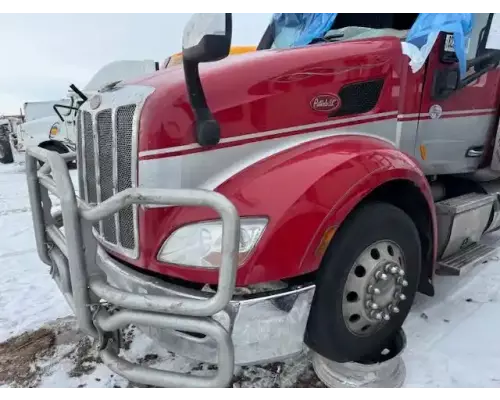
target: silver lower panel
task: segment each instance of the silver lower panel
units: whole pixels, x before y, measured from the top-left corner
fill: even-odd
[[[235,364],[242,365],[273,361],[285,358],[301,352],[304,348],[303,337],[315,288],[314,284],[303,287],[298,287],[270,295],[265,295],[252,298],[244,298],[231,300],[225,309],[211,317],[218,322],[230,333],[234,348]],[[110,284],[121,290],[144,295],[154,295],[193,298],[202,298],[204,293],[169,284],[162,281],[137,272],[111,259],[103,250],[99,248],[97,261],[99,266],[105,273]],[[182,356],[209,363],[217,363],[217,342],[211,337],[200,338],[187,333],[150,326],[138,326],[142,331],[170,350]]]

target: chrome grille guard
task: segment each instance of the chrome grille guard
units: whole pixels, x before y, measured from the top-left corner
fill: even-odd
[[[223,196],[214,192],[202,190],[180,190],[131,188],[118,193],[92,208],[76,195],[66,162],[77,158],[75,153],[60,154],[36,147],[29,147],[26,152],[26,171],[37,250],[42,261],[51,267],[52,276],[75,313],[80,328],[93,337],[100,339],[102,360],[110,369],[132,381],[150,385],[169,387],[226,387],[231,381],[234,368],[234,346],[229,332],[211,317],[226,307],[233,296],[235,285],[240,227],[239,215],[233,204]],[[131,205],[162,205],[205,206],[216,210],[221,217],[223,226],[222,252],[217,291],[213,296],[205,298],[184,298],[169,296],[135,294],[118,289],[108,284],[106,277],[97,265],[96,258],[98,243],[92,233],[92,224],[106,218]],[[130,324],[145,325],[175,330],[193,331],[214,338],[218,347],[218,369],[213,376],[196,376],[146,367],[128,361],[118,356],[119,348],[111,345],[109,338],[119,330]],[[51,213],[52,205],[49,193],[60,199],[64,233],[59,229],[56,216]],[[99,306],[101,300],[123,309],[111,314]],[[44,166],[37,171],[37,161],[45,162]]]

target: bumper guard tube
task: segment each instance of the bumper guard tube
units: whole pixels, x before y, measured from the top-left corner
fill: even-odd
[[[232,379],[235,364],[249,364],[280,359],[303,351],[303,337],[315,285],[303,285],[263,295],[234,296],[239,245],[240,223],[236,208],[228,199],[217,193],[205,190],[126,189],[94,207],[86,203],[76,195],[67,165],[71,157],[36,147],[26,149],[26,171],[37,250],[42,261],[51,267],[51,275],[74,312],[80,329],[99,340],[101,360],[114,372],[136,383],[165,387],[227,387]],[[216,293],[203,292],[173,285],[133,270],[111,258],[93,235],[92,224],[114,214],[130,204],[154,205],[206,206],[218,211],[223,225],[221,265]],[[120,357],[119,330],[132,323],[175,353],[217,365],[217,369],[212,376],[198,376],[142,366]],[[49,193],[60,199],[64,233],[60,230],[54,214]],[[119,310],[111,314],[101,306],[102,301],[114,306]],[[38,170],[38,161],[46,164]]]

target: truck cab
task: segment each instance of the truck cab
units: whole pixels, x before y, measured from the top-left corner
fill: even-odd
[[[160,386],[227,386],[235,365],[278,360],[309,349],[323,357],[338,362],[373,360],[400,329],[418,292],[434,296],[433,276],[462,274],[497,249],[480,243],[483,236],[500,228],[500,189],[497,136],[500,100],[499,14],[275,14],[256,50],[230,58],[232,14],[196,14],[184,29],[182,68],[167,68],[99,90],[79,108],[77,122],[78,198],[62,158],[36,148],[28,149],[27,171],[39,257],[53,268],[56,282],[74,310],[81,328],[100,340],[102,361],[117,373],[133,381]],[[214,376],[201,377],[157,370],[134,364],[120,357],[119,329],[133,323],[176,353],[219,366]],[[58,229],[47,192],[61,197],[64,236]],[[36,168],[36,159],[48,162],[51,172],[41,174]],[[120,310],[111,314],[99,302],[115,305]]]

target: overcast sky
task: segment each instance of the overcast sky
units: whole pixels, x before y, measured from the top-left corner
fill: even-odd
[[[70,82],[83,87],[99,68],[109,62],[126,59],[131,60],[153,59],[161,62],[170,55],[181,50],[181,37],[183,28],[191,14],[0,14],[0,47],[1,51],[0,74],[0,114],[17,113],[24,102],[29,101],[54,100],[65,96]],[[256,45],[269,21],[271,14],[233,14],[233,45]]]

